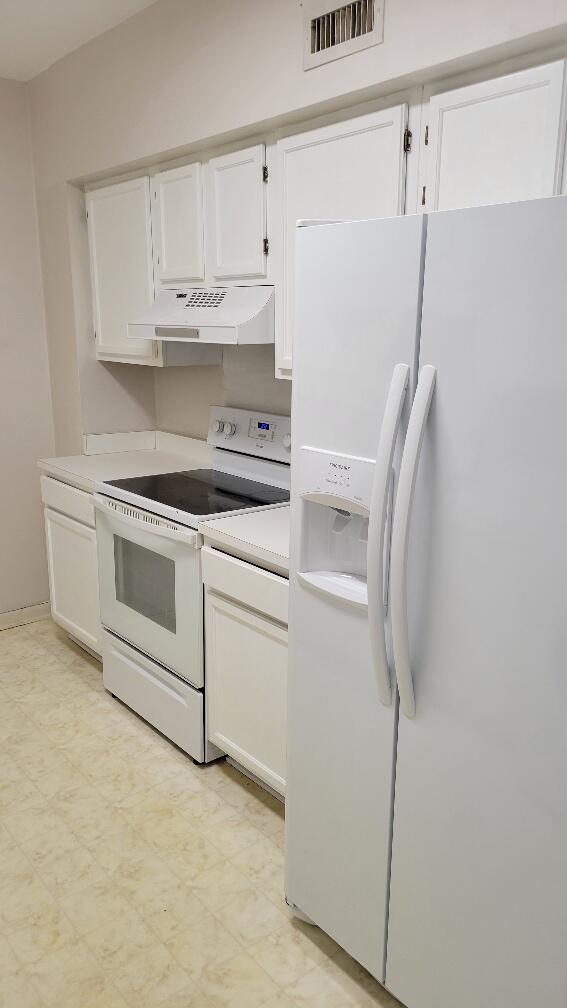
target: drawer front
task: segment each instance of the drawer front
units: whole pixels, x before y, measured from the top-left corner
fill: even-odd
[[[203,581],[208,588],[237,601],[287,626],[288,614],[289,583],[286,579],[229,556],[209,547],[202,547],[202,561]]]
[[[202,762],[204,758],[204,708],[203,695],[124,642],[103,631],[103,682],[107,689],[198,762]]]
[[[67,515],[91,527],[95,528],[94,504],[93,495],[47,476],[41,475],[41,493],[44,504],[56,511]]]

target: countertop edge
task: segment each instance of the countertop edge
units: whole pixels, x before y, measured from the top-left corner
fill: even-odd
[[[248,539],[240,538],[210,527],[210,522],[199,523],[198,529],[202,536],[205,544],[214,547],[220,545],[238,558],[265,565],[267,569],[288,579],[289,573],[289,562],[286,556],[273,550],[269,550],[254,543]]]

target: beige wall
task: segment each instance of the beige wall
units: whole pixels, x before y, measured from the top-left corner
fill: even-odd
[[[38,457],[53,454],[53,438],[47,350],[43,306],[36,207],[35,203],[30,125],[26,85],[0,79],[0,197],[2,208],[0,231],[0,462],[2,477],[0,496],[0,613],[45,601],[48,597],[48,589],[42,509],[39,494],[39,475],[36,465]]]
[[[203,438],[207,435],[208,407],[213,404],[228,405],[238,408],[249,408],[288,416],[291,410],[291,382],[274,379],[274,348],[269,346],[250,347],[226,347],[223,352],[223,367],[165,368],[156,377],[156,404],[158,429]]]
[[[212,138],[242,135],[269,121],[280,122],[384,92],[566,38],[567,0],[478,0],[473,4],[450,0],[387,0],[384,44],[305,73],[302,68],[301,6],[297,0],[163,0],[69,55],[30,84],[54,408],[57,448],[63,451],[79,449],[81,428],[100,429],[111,418],[116,429],[126,429],[146,420],[151,425],[150,379],[144,368],[132,368],[129,379],[100,379],[101,365],[93,365],[93,356],[77,351],[72,267],[75,247],[82,241],[70,217],[68,180],[100,176],[203,146]],[[229,392],[230,379],[213,369],[194,369],[158,378],[158,422],[197,432],[190,411]]]

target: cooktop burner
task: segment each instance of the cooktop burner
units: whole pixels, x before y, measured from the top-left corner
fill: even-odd
[[[207,515],[288,502],[290,497],[288,491],[212,469],[199,469],[191,471],[161,474],[108,481],[109,485],[193,515]]]

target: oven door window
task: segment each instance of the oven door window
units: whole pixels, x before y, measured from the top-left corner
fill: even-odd
[[[114,558],[116,599],[142,616],[150,620],[174,634],[176,633],[175,582],[175,561],[129,540],[114,534]]]

